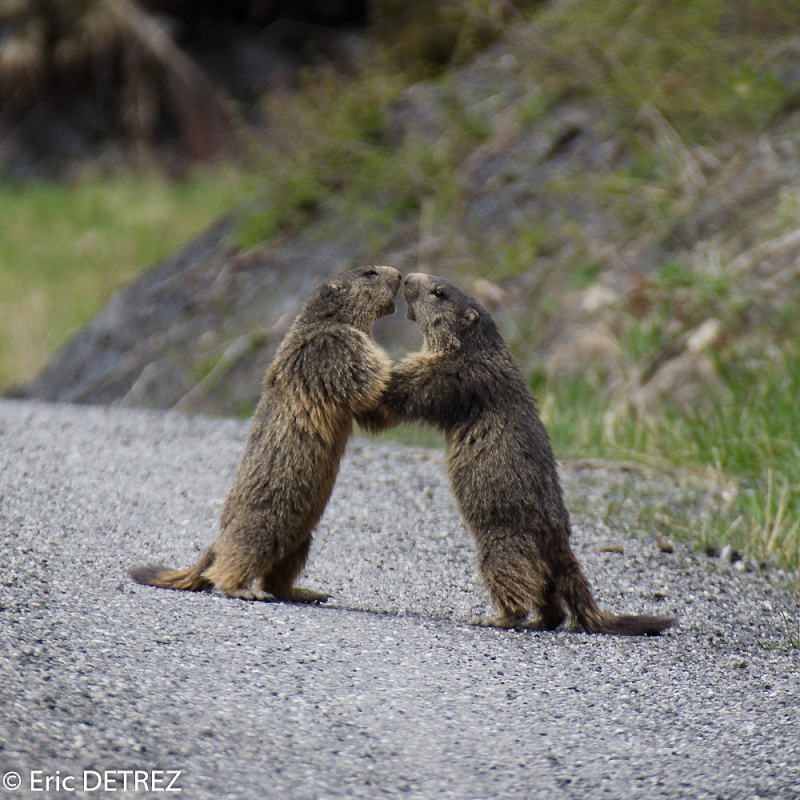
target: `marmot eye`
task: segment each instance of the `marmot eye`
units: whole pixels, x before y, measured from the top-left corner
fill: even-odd
[[[367,268],[363,273],[364,277],[365,276],[371,277],[378,276],[378,271],[374,268],[370,267],[372,268]]]
[[[430,294],[438,299],[442,299],[446,298],[446,293],[442,289],[437,287],[431,290]]]

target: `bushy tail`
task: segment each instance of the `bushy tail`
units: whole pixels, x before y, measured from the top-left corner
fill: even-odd
[[[633,636],[640,635],[657,635],[676,624],[676,618],[657,617],[646,615],[614,615],[603,612],[596,605],[587,580],[577,564],[573,568],[564,572],[559,579],[559,589],[566,603],[583,629],[588,633],[612,634]]]
[[[197,564],[189,568],[181,570],[175,570],[156,565],[143,565],[129,570],[129,576],[137,583],[163,588],[188,591],[201,591],[213,588],[213,582],[203,577],[203,573],[213,564],[214,558],[213,550],[209,548]]]

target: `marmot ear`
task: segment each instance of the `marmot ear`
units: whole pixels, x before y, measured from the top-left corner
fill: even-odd
[[[463,317],[467,323],[467,325],[472,325],[479,317],[478,311],[473,308],[469,307],[463,312]]]
[[[343,285],[337,282],[333,282],[324,285],[321,292],[322,299],[327,299],[341,291]]]

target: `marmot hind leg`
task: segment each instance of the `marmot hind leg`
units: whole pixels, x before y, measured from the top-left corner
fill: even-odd
[[[521,614],[500,614],[495,616],[485,617],[479,616],[472,618],[469,622],[470,625],[482,627],[492,627],[504,629],[516,629],[526,627],[525,621],[529,613],[526,612]]]
[[[498,616],[472,619],[472,624],[488,627],[511,628],[543,631],[556,629],[563,623],[567,616],[559,593],[548,570],[536,559],[530,556],[520,558],[517,554],[505,554],[496,552],[485,557],[481,565],[481,573],[493,604],[499,612]],[[527,621],[532,610],[538,614],[538,618]]]
[[[306,562],[311,543],[310,535],[296,547],[269,565],[258,581],[258,585],[262,592],[267,592],[275,599],[281,601],[303,603],[325,603],[330,597],[324,593],[293,585],[302,570]]]
[[[250,601],[275,602],[275,598],[268,593],[259,589],[251,588],[243,588],[241,589],[221,590],[227,597]]]
[[[209,580],[217,590],[226,596],[237,599],[252,601],[273,601],[274,599],[265,592],[251,587],[256,576],[250,566],[246,566],[242,559],[233,557],[223,549],[222,554],[216,560],[212,567],[204,573],[203,577]]]
[[[551,631],[556,629],[564,622],[567,617],[561,598],[555,587],[551,585],[542,596],[534,601],[534,606],[539,618],[525,625],[526,630]]]
[[[471,620],[470,624],[485,627],[494,627],[507,629],[522,627],[529,614],[531,606],[530,594],[525,585],[520,581],[518,576],[504,570],[486,568],[483,564],[481,570],[483,579],[490,596],[493,605],[498,611],[499,615],[488,617],[477,617]]]

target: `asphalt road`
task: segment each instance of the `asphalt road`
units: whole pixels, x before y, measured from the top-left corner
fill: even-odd
[[[454,509],[440,452],[353,441],[332,500],[318,529],[303,584],[334,595],[324,608],[257,603],[136,586],[125,577],[127,568],[147,560],[186,566],[214,539],[219,511],[242,449],[247,427],[242,423],[127,411],[0,402],[0,781],[0,797],[143,797],[320,799],[325,798],[800,798],[800,651],[790,646],[800,618],[797,600],[754,573],[740,572],[678,544],[673,554],[661,553],[650,536],[615,527],[613,510],[634,507],[640,490],[680,493],[676,486],[642,487],[635,473],[565,468],[568,502],[575,512],[574,544],[602,605],[610,610],[678,614],[680,627],[659,638],[631,639],[570,633],[519,633],[471,628],[465,621],[488,606],[474,572],[472,544]],[[598,552],[609,543],[624,545],[624,554]]]

